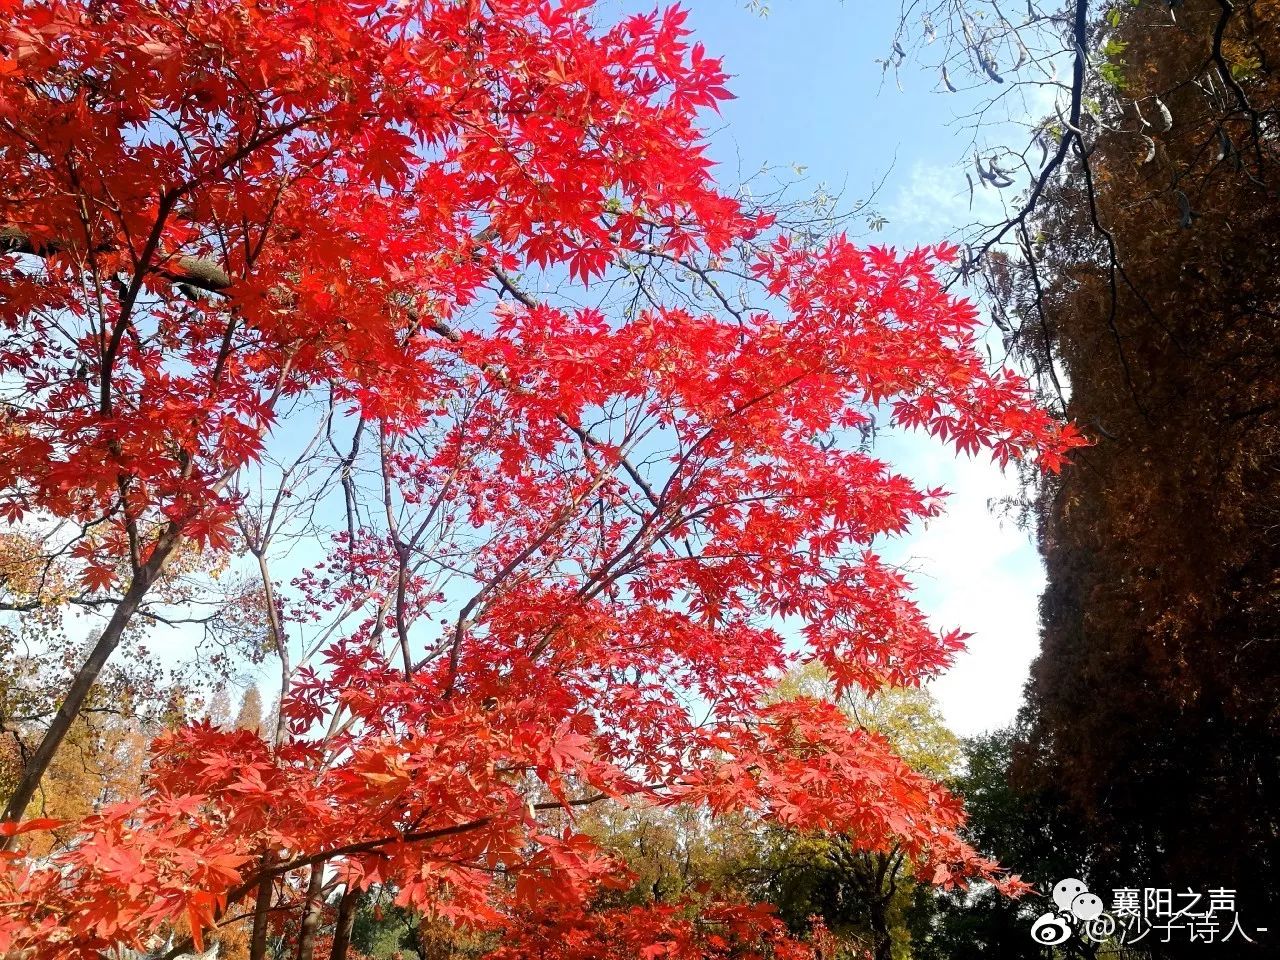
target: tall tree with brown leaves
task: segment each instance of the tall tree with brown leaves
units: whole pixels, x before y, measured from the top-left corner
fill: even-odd
[[[1105,60],[1087,133],[1089,153],[1071,158],[1072,178],[1053,183],[1021,236],[1025,255],[1018,263],[998,259],[987,269],[1011,316],[1021,321],[1019,346],[1045,371],[1045,394],[1065,397],[1067,413],[1088,428],[1097,443],[1041,488],[1037,506],[1049,585],[1043,601],[1044,644],[1029,689],[1030,737],[1019,766],[1025,781],[1062,791],[1084,819],[1100,883],[1237,888],[1259,917],[1280,900],[1280,718],[1274,702],[1280,682],[1280,227],[1280,156],[1274,130],[1280,98],[1280,7],[1267,1],[1236,5],[1196,0],[1173,8],[1158,2],[1118,8],[1101,21],[1098,59]]]

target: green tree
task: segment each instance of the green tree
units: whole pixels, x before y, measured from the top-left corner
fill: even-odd
[[[860,850],[857,837],[784,830],[743,813],[715,818],[688,808],[637,808],[603,807],[584,812],[578,822],[625,861],[633,877],[628,887],[603,893],[600,906],[630,906],[659,903],[681,906],[743,896],[772,904],[792,931],[807,938],[815,936],[814,918],[820,918],[844,957],[861,958],[869,953],[878,960],[901,960],[911,956],[911,914],[918,886],[912,862],[897,844],[880,851]],[[944,724],[932,695],[922,688],[894,688],[872,695],[849,690],[839,700],[851,723],[884,737],[902,758],[930,778],[943,781],[956,774],[961,756],[960,741]],[[830,678],[816,663],[785,675],[772,695],[776,701],[835,695]]]
[[[919,885],[907,917],[912,934],[912,956],[917,960],[1026,960],[1045,957],[1047,952],[1028,936],[1034,920],[1050,906],[1044,896],[1059,879],[1079,874],[1086,859],[1087,841],[1067,813],[1061,797],[1046,789],[1034,790],[1017,785],[1011,775],[1015,754],[1026,731],[1015,725],[964,741],[962,770],[950,783],[964,799],[968,816],[966,838],[979,850],[1019,873],[1037,892],[1016,900],[1003,895],[987,884],[976,884],[967,889],[943,892]]]
[[[911,957],[909,914],[918,886],[911,861],[897,844],[880,851],[860,849],[854,836],[793,834],[771,829],[760,844],[757,864],[751,868],[756,894],[775,904],[788,924],[797,929],[806,929],[811,917],[818,916],[854,956],[868,952],[878,960]],[[955,774],[960,758],[960,741],[945,725],[932,695],[924,688],[892,688],[872,695],[856,690],[847,691],[840,700],[852,723],[883,736],[903,759],[935,780],[946,780]],[[778,699],[832,695],[830,679],[814,665],[786,676],[777,690]]]

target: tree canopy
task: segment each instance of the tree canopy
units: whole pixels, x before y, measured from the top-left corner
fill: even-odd
[[[495,957],[812,955],[771,913],[744,902],[590,908],[622,868],[573,818],[583,806],[627,800],[751,814],[789,828],[848,834],[866,851],[898,850],[925,881],[949,885],[980,876],[1021,888],[960,838],[960,803],[826,698],[769,699],[779,673],[799,661],[821,662],[835,692],[917,684],[949,663],[963,635],[932,629],[876,545],[941,508],[941,491],[918,486],[858,443],[874,418],[931,433],[962,451],[1056,467],[1079,437],[1035,404],[1025,380],[980,353],[974,307],[946,293],[935,271],[956,254],[947,245],[898,253],[788,225],[786,212],[737,197],[714,184],[700,122],[727,95],[723,65],[690,37],[676,8],[595,26],[586,0],[188,2],[34,0],[0,5],[0,325],[0,507],[22,552],[4,579],[6,607],[20,616],[96,610],[102,628],[26,723],[39,732],[8,798],[0,879],[0,949],[68,959],[171,941],[174,954],[244,922],[250,960],[283,942],[301,959],[348,956],[361,889],[391,890],[396,906],[483,933]],[[114,661],[126,672],[158,632],[175,644],[215,644],[218,664],[278,662],[280,703],[258,727],[191,721],[193,684],[181,685],[148,752],[137,791],[72,823],[25,815]],[[45,857],[30,840],[56,828],[64,839]]]

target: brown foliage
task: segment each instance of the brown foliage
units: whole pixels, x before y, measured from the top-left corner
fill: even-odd
[[[1228,886],[1273,905],[1280,892],[1275,814],[1280,808],[1280,723],[1274,703],[1280,672],[1280,205],[1275,124],[1280,87],[1273,65],[1280,54],[1280,4],[1267,0],[1238,6],[1198,0],[1171,10],[1162,2],[1126,9],[1110,34],[1123,84],[1103,90],[1087,168],[1077,155],[1072,178],[1051,188],[1025,237],[1033,265],[1003,263],[1011,311],[1024,319],[1020,346],[1044,368],[1052,353],[1071,417],[1087,427],[1097,443],[1039,492],[1038,509],[1049,583],[1043,602],[1043,646],[1028,693],[1034,731],[1024,766],[1034,782],[1056,785],[1087,817],[1101,873],[1122,884]]]

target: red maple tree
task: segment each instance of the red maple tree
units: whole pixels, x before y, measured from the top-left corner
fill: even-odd
[[[817,657],[840,687],[916,683],[945,667],[963,638],[934,632],[874,543],[939,510],[940,491],[922,491],[852,440],[878,416],[1005,460],[1033,456],[1052,467],[1077,438],[1033,405],[1019,376],[986,367],[975,345],[975,310],[946,294],[933,274],[948,248],[895,252],[798,237],[714,185],[697,118],[727,96],[723,66],[690,41],[677,8],[595,28],[587,0],[183,0],[0,0],[0,390],[0,506],[11,524],[54,525],[46,563],[73,568],[80,602],[109,615],[8,805],[0,880],[0,950],[86,958],[183,920],[197,947],[219,925],[254,916],[253,955],[262,956],[271,911],[312,911],[330,891],[386,884],[402,904],[468,925],[509,930],[501,956],[597,956],[600,943],[644,957],[803,953],[769,916],[729,903],[698,925],[662,909],[591,913],[590,893],[620,868],[572,825],[575,808],[612,799],[742,810],[801,829],[849,832],[870,848],[899,843],[941,884],[995,871],[959,840],[960,806],[825,702],[768,703],[767,693],[787,664]],[[107,660],[181,557],[247,553],[258,559],[270,649],[283,660],[280,724],[262,733],[190,723],[154,742],[142,795],[89,817],[63,852],[38,862],[11,848],[44,821],[21,821],[42,774]],[[338,531],[288,586],[269,572],[277,511],[251,512],[244,472],[301,452],[279,475],[272,505],[295,495],[296,467],[328,442],[335,452],[329,485],[310,500]],[[653,279],[665,264],[704,296],[679,297]],[[574,306],[579,291],[633,291]],[[12,608],[55,602],[36,593]]]

